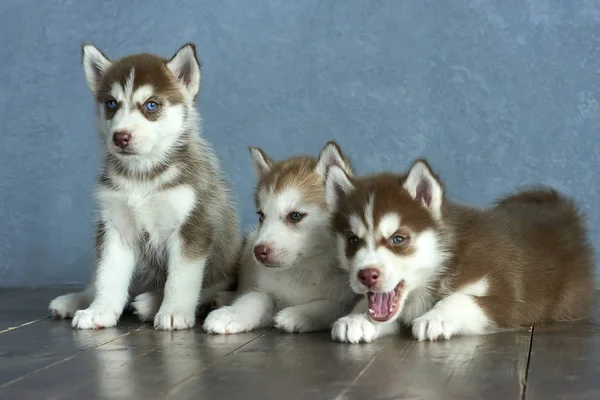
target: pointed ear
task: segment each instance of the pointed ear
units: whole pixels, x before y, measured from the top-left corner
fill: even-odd
[[[321,151],[318,160],[316,168],[316,172],[324,178],[326,176],[328,168],[335,165],[341,168],[349,176],[353,176],[353,171],[349,161],[343,154],[338,144],[334,141],[329,141]]]
[[[196,53],[195,44],[189,43],[181,47],[166,65],[172,73],[186,89],[191,96],[195,97],[199,91],[201,75],[200,70],[200,64],[197,58]]]
[[[273,163],[262,149],[255,147],[250,146],[249,150],[251,154],[252,161],[257,180],[262,179],[270,170]]]
[[[92,94],[96,95],[100,82],[104,75],[111,65],[111,61],[99,50],[94,46],[90,44],[82,44],[82,61],[86,78]]]
[[[343,199],[354,190],[354,185],[351,180],[351,179],[343,169],[337,165],[333,165],[327,169],[325,181],[325,197],[327,206],[331,211],[336,210]]]
[[[412,198],[423,205],[438,220],[441,216],[441,209],[444,195],[444,191],[441,183],[428,164],[425,160],[417,160],[410,169],[403,185],[404,189],[408,191]]]

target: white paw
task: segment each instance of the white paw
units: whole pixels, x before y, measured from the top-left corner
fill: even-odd
[[[100,329],[117,326],[116,325],[120,315],[120,312],[111,309],[100,307],[91,307],[87,309],[75,312],[72,324],[73,328],[78,329]]]
[[[150,321],[154,319],[160,307],[162,301],[162,297],[160,294],[153,292],[145,292],[135,297],[131,305],[134,314],[143,322]]]
[[[216,294],[212,301],[212,306],[215,310],[222,307],[231,305],[233,301],[235,296],[235,292],[229,291],[221,291]]]
[[[298,332],[296,333],[309,332],[315,329],[313,327],[312,321],[303,315],[295,311],[290,307],[282,310],[274,316],[274,326],[277,328],[286,332],[293,333]]]
[[[80,294],[76,293],[71,293],[69,294],[63,295],[56,298],[50,302],[49,307],[51,314],[54,318],[61,319],[72,318],[76,312],[81,308]]]
[[[160,310],[154,318],[154,325],[155,329],[162,330],[184,330],[189,329],[195,326],[196,319],[195,312],[189,312],[171,311],[167,309],[166,311]]]
[[[237,314],[230,306],[226,306],[211,312],[206,318],[203,327],[204,330],[209,333],[222,334],[233,334],[243,332],[248,332],[252,328],[242,322],[241,322]]]
[[[436,311],[431,311],[413,321],[412,332],[414,337],[420,341],[427,340],[434,341],[440,339],[450,339],[455,332],[453,324],[446,320],[442,314]]]
[[[338,319],[334,324],[332,330],[332,336],[333,340],[343,342],[355,344],[362,342],[368,343],[374,340],[377,336],[379,329],[367,316],[366,314],[356,313]]]

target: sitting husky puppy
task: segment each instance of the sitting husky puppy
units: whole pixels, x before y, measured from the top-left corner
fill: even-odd
[[[352,343],[369,342],[379,337],[397,332],[401,323],[412,326],[412,334],[419,340],[447,339],[456,335],[475,335],[551,321],[576,320],[586,318],[591,307],[593,288],[593,262],[592,251],[577,210],[572,202],[551,189],[523,191],[499,200],[494,207],[482,210],[456,204],[445,198],[442,184],[426,162],[422,160],[415,162],[406,176],[384,174],[358,179],[353,178],[336,166],[330,167],[326,184],[327,203],[336,210],[333,226],[337,232],[341,256],[350,272],[351,285],[355,292],[366,295],[353,313],[337,321],[332,330],[333,340]]]
[[[199,136],[199,118],[194,104],[200,85],[200,67],[193,44],[184,45],[170,60],[148,54],[139,54],[112,61],[91,44],[82,47],[85,74],[96,103],[100,138],[105,153],[104,168],[98,179],[97,196],[100,210],[96,234],[96,252],[97,264],[90,284],[84,292],[64,295],[53,300],[49,307],[54,316],[60,318],[73,317],[72,326],[79,329],[93,329],[115,326],[131,295],[154,288],[136,297],[132,306],[142,320],[154,320],[155,328],[166,330],[192,328],[195,323],[195,314],[202,286],[211,286],[203,296],[204,302],[210,302],[209,294],[226,289],[232,279],[241,243],[236,215],[216,158],[208,144]]]
[[[336,165],[346,174],[353,174],[350,166],[335,142],[330,142],[323,148],[318,159],[307,157],[296,157],[280,162],[272,162],[263,151],[257,148],[250,148],[258,181],[255,198],[259,222],[258,229],[247,237],[240,263],[240,276],[237,292],[239,296],[231,305],[220,308],[209,314],[204,323],[204,328],[208,333],[231,334],[274,325],[285,332],[306,332],[328,329],[335,320],[350,311],[357,297],[349,287],[347,272],[339,268],[334,236],[330,226],[330,214],[325,203],[324,190],[324,177],[329,166]]]

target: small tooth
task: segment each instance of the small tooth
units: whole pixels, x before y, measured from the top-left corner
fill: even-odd
[[[369,309],[369,312],[373,314],[376,312],[372,309]]]

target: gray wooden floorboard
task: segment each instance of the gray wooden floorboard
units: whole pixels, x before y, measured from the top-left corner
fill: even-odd
[[[532,332],[526,329],[479,337],[461,337],[433,343],[416,341],[407,336],[387,337],[372,344],[346,345],[332,342],[328,332],[309,334],[287,334],[271,330],[229,336],[205,335],[198,326],[192,331],[160,332],[138,321],[131,315],[125,315],[117,328],[94,331],[77,331],[72,329],[69,321],[59,321],[48,318],[47,306],[52,297],[69,290],[1,290],[0,295],[0,399],[138,399],[255,399],[424,399],[600,399],[600,325],[596,322],[536,326]]]

